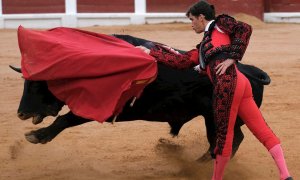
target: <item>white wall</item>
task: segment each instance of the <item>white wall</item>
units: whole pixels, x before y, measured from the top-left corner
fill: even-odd
[[[98,26],[113,25],[121,25],[153,23],[183,22],[189,22],[189,20],[185,17],[185,13],[146,13],[146,0],[135,0],[135,9],[134,13],[77,13],[77,0],[65,0],[65,13],[37,14],[2,14],[2,0],[0,0],[0,28],[16,28],[20,25],[29,28],[51,28],[59,26],[72,27],[82,27],[100,25]],[[265,13],[264,18],[266,22],[287,22],[300,23],[300,17],[299,13]]]
[[[264,21],[267,22],[276,23],[280,22],[287,23],[300,23],[300,13],[264,13]]]
[[[59,26],[72,27],[82,27],[99,25],[103,26],[108,25],[121,25],[138,24],[153,23],[178,22],[188,22],[188,20],[185,16],[185,13],[146,13],[146,0],[135,0],[135,13],[77,13],[76,0],[65,0],[65,13],[38,14],[2,14],[2,4],[0,0],[0,28],[16,28],[20,25],[29,28],[51,28]]]

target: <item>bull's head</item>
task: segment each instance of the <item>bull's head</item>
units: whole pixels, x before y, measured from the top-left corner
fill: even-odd
[[[43,119],[47,116],[56,116],[61,109],[64,104],[55,97],[48,89],[47,83],[44,81],[37,81],[25,80],[23,93],[20,104],[18,110],[18,116],[21,120],[25,120],[31,118],[32,116],[32,122],[33,124],[37,124],[43,121]],[[17,72],[21,73],[21,69],[10,66],[11,68]]]

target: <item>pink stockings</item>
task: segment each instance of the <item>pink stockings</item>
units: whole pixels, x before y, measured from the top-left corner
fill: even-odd
[[[280,180],[284,180],[290,177],[284,157],[282,149],[280,145],[281,144],[277,144],[269,150],[269,151],[275,162],[278,168],[280,175]],[[217,155],[215,160],[214,163],[214,170],[212,180],[222,180],[225,168],[227,164],[227,163],[230,159],[230,157],[226,157],[219,155]]]
[[[278,168],[280,175],[280,179],[283,180],[289,177],[290,177],[284,157],[282,149],[280,144],[278,144],[276,145],[269,150],[269,151],[273,158]]]

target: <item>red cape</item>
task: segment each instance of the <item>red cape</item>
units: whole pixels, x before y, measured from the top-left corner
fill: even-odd
[[[128,100],[139,96],[145,86],[155,79],[157,71],[157,67],[155,59],[128,43],[112,36],[75,29],[69,28],[57,28],[46,31],[29,30],[19,26],[18,33],[18,40],[22,58],[21,63],[22,72],[25,79],[38,81],[39,80],[47,81],[49,89],[56,97],[67,104],[74,114],[85,118],[102,122],[106,120],[112,115],[116,115],[120,113],[124,105]]]

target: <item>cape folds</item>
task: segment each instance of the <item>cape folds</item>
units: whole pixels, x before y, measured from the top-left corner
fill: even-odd
[[[113,115],[119,114],[126,102],[134,97],[139,97],[144,87],[155,79],[157,72],[157,65],[155,59],[128,43],[112,36],[85,31],[77,29],[60,27],[44,31],[32,30],[26,29],[20,26],[18,30],[18,38],[21,55],[21,67],[24,78],[29,80],[40,81],[47,81],[48,87],[51,92],[68,106],[74,114],[89,119],[103,122]]]

